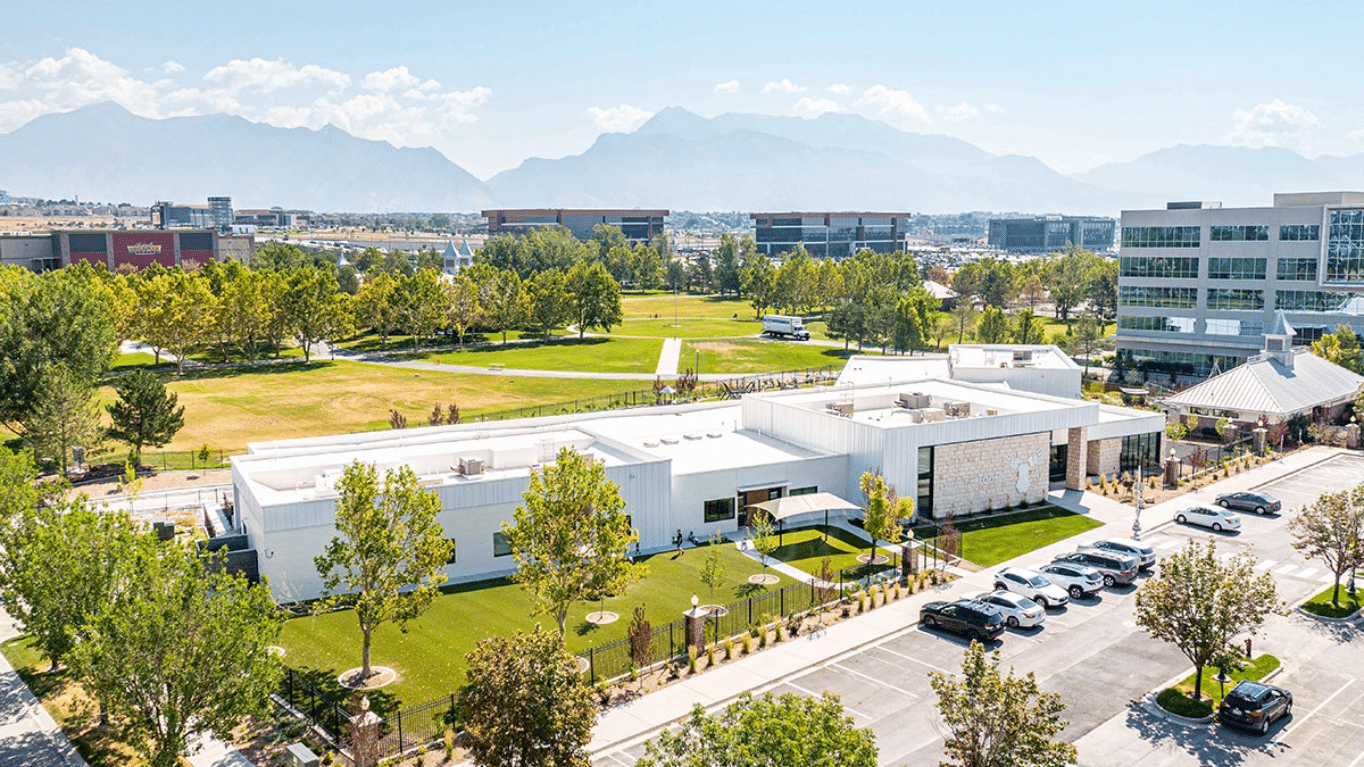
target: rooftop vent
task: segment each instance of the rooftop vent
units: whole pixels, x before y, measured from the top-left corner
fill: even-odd
[[[826,408],[828,412],[846,418],[852,418],[854,411],[853,403],[849,401],[847,402],[833,402],[827,403]]]
[[[916,409],[928,407],[932,404],[930,395],[919,392],[900,393],[895,405],[899,407],[909,409]]]
[[[674,437],[664,437],[660,438],[660,442],[664,445],[674,445],[678,444],[678,439]]]
[[[483,459],[474,457],[462,457],[460,460],[460,473],[466,476],[476,476],[483,475],[485,467]]]
[[[723,436],[723,432],[711,432],[706,435],[712,439],[718,439]]]
[[[689,433],[684,435],[684,439],[691,441],[703,439],[702,434]]]

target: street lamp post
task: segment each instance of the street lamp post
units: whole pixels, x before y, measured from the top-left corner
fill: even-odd
[[[1135,516],[1132,528],[1134,541],[1140,541],[1141,527],[1140,517],[1144,507],[1143,489],[1144,483],[1142,475],[1142,470],[1138,467],[1136,481],[1134,485],[1135,501]]]

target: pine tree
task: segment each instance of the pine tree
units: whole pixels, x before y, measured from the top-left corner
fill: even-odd
[[[178,395],[168,390],[155,374],[143,369],[120,377],[112,386],[120,399],[106,406],[113,425],[108,430],[108,436],[132,446],[134,463],[139,462],[143,446],[159,447],[169,443],[184,425],[184,406],[178,406]]]

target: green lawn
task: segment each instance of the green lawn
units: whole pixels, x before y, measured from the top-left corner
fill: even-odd
[[[743,315],[738,319],[723,319],[688,317],[680,317],[675,324],[670,312],[666,317],[626,319],[623,324],[615,326],[610,332],[611,336],[665,338],[677,337],[691,338],[750,337],[763,331],[761,323]]]
[[[424,359],[447,364],[486,367],[493,364],[501,364],[508,368],[615,373],[652,373],[657,367],[662,347],[662,340],[641,339],[588,338],[581,340],[574,338],[560,341],[481,346],[458,350],[448,350],[425,355]]]
[[[845,352],[840,348],[808,344],[796,341],[745,339],[689,341],[683,343],[680,359],[683,364],[696,359],[699,352],[701,373],[732,373],[736,374],[784,371],[829,366],[842,366],[848,357],[857,352]]]
[[[1342,581],[1339,592],[1339,606],[1332,604],[1332,597],[1334,590],[1334,585],[1329,586],[1302,605],[1303,611],[1330,618],[1345,618],[1362,607],[1358,592],[1355,598],[1351,598],[1347,591],[1348,579],[1348,574]]]
[[[673,294],[667,293],[644,297],[626,296],[622,297],[622,310],[624,318],[651,318],[657,315],[659,319],[673,319],[674,313],[681,318],[729,319],[733,318],[753,320],[756,315],[747,300],[680,294],[676,297],[676,306]]]
[[[553,616],[530,617],[530,602],[519,587],[503,579],[451,586],[421,618],[409,624],[406,634],[389,624],[375,632],[373,662],[397,669],[400,681],[385,690],[409,707],[457,691],[464,683],[464,657],[480,638],[533,628],[537,622],[555,631]],[[617,598],[573,606],[568,623],[567,646],[575,652],[624,637],[635,605],[646,605],[646,618],[660,627],[680,618],[695,593],[705,602],[713,601],[698,576],[705,557],[705,548],[687,549],[680,557],[671,552],[645,557],[651,574]],[[291,620],[285,627],[281,643],[286,649],[285,663],[313,678],[332,680],[344,670],[360,665],[360,636],[353,613],[343,611]],[[762,571],[762,566],[727,544],[722,551],[727,583],[714,593],[714,603],[729,604],[762,589],[746,583],[747,576]],[[595,628],[584,620],[586,614],[603,608],[620,614],[620,621]],[[766,588],[777,590],[793,582],[783,576],[780,583]]]
[[[870,553],[870,544],[847,530],[837,527],[820,525],[786,532],[783,536],[783,544],[774,551],[773,557],[813,575],[819,575],[823,558],[830,558],[830,568],[835,573],[841,569],[858,567],[857,555]],[[878,553],[889,553],[878,546]]]
[[[1195,674],[1191,674],[1175,686],[1164,690],[1158,697],[1158,704],[1175,714],[1192,718],[1208,716],[1220,705],[1224,689],[1230,691],[1237,682],[1244,680],[1259,681],[1281,665],[1279,658],[1269,654],[1263,654],[1246,665],[1244,669],[1229,673],[1230,680],[1224,686],[1215,679],[1218,670],[1212,667],[1204,668],[1202,673],[1201,688],[1202,700],[1192,700]]]
[[[1100,526],[1099,521],[1055,507],[1048,507],[981,519],[958,521],[955,526],[962,532],[960,556],[982,567],[989,567]],[[922,527],[915,530],[916,537],[924,538],[933,534],[931,527]]]

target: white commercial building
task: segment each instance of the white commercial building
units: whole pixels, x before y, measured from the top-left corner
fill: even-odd
[[[354,460],[376,464],[380,470],[408,464],[443,504],[441,522],[456,551],[446,573],[455,582],[508,574],[514,565],[499,530],[520,504],[531,473],[569,446],[604,463],[608,479],[618,484],[645,553],[668,548],[678,530],[704,539],[714,530],[732,534],[746,524],[748,506],[773,499],[823,491],[860,505],[859,479],[865,471],[880,471],[901,496],[916,498],[921,515],[962,515],[1041,500],[1054,479],[1078,489],[1088,474],[1149,467],[1158,460],[1164,415],[1014,388],[1010,381],[968,382],[941,375],[746,395],[737,401],[332,436],[251,445],[251,453],[232,458],[237,527],[281,602],[319,597],[321,582],[312,562],[333,536],[337,477]],[[787,526],[823,521],[822,515],[784,520]],[[967,348],[963,357],[981,357]]]

